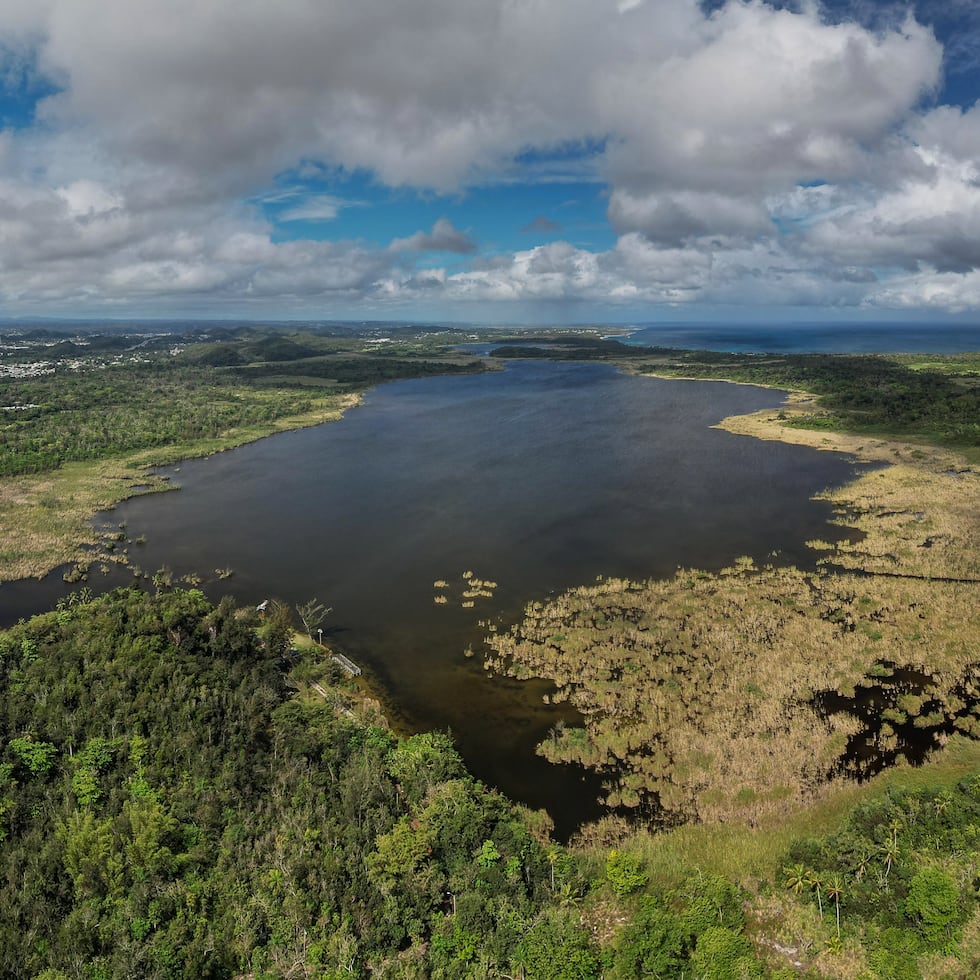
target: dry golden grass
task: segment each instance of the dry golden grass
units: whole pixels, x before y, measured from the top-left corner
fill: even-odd
[[[980,579],[980,475],[956,452],[932,446],[790,427],[793,417],[813,409],[807,396],[791,395],[779,413],[768,411],[724,419],[718,426],[732,433],[849,454],[862,461],[883,465],[844,487],[820,495],[840,508],[840,522],[859,530],[864,538],[853,545],[841,544],[830,558],[834,563],[857,570],[937,577]]]
[[[980,734],[980,712],[964,710],[980,689],[976,641],[980,628],[980,479],[956,454],[935,448],[790,428],[772,411],[722,422],[729,431],[758,438],[779,439],[847,453],[865,461],[887,464],[826,495],[837,506],[841,522],[860,530],[854,543],[822,546],[827,570],[814,576],[794,569],[753,569],[744,561],[717,575],[683,571],[672,580],[648,582],[603,581],[527,609],[523,622],[510,632],[488,637],[487,667],[519,676],[550,678],[557,686],[551,701],[568,700],[585,715],[584,727],[555,730],[539,749],[548,759],[583,764],[609,774],[608,803],[635,807],[655,796],[676,819],[765,821],[820,798],[834,785],[847,742],[860,728],[851,714],[823,714],[813,695],[832,691],[849,695],[884,662],[912,667],[935,676],[929,694],[965,733]],[[893,747],[896,736],[887,723],[872,736],[881,749]],[[923,699],[903,699],[901,709],[914,716]],[[797,395],[781,414],[790,414],[807,401]]]
[[[585,730],[567,727],[542,744],[542,752],[553,761],[572,761],[610,772],[610,805],[638,805],[653,791],[675,816],[710,821],[739,818],[756,820],[811,800],[824,791],[859,723],[850,714],[821,715],[812,699],[816,691],[852,692],[880,660],[931,671],[937,676],[932,698],[952,705],[957,687],[968,677],[978,654],[972,640],[980,631],[978,586],[902,579],[872,579],[845,574],[810,576],[793,569],[731,570],[715,576],[682,572],[670,581],[638,584],[613,580],[574,590],[546,606],[530,607],[518,629],[488,638],[493,669],[554,679],[557,689],[552,701],[568,700],[586,715]]]

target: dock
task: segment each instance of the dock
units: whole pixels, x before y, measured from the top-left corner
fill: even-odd
[[[360,676],[362,672],[360,667],[344,655],[339,653],[333,653],[332,658],[345,672],[352,676]]]

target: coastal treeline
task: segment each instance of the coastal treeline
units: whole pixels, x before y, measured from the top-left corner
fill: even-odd
[[[287,670],[291,632],[280,620],[260,622],[225,599],[214,608],[194,589],[151,594],[132,589],[90,601],[77,598],[0,636],[0,828],[0,973],[9,977],[60,976],[367,976],[462,975],[453,962],[511,962],[536,936],[565,931],[591,949],[591,939],[553,900],[547,851],[517,807],[468,776],[448,737],[434,733],[402,741],[346,706],[325,672],[319,685],[330,697],[298,698]]]
[[[470,777],[447,735],[434,732],[400,740],[325,666],[297,660],[284,607],[273,608],[264,620],[224,599],[214,607],[195,589],[151,593],[129,588],[95,599],[75,594],[53,610],[0,634],[0,974],[11,977],[369,977],[598,977],[606,968],[623,977],[650,951],[645,929],[600,936],[595,923],[604,915],[632,921],[631,896],[642,891],[649,878],[638,858],[613,850],[594,860],[552,842],[547,815],[527,811]],[[761,976],[734,883],[691,879],[670,901],[670,945],[660,958],[682,971],[689,963],[737,960]],[[725,907],[721,918],[702,906],[718,894]]]
[[[4,397],[20,409],[6,413],[0,450],[0,477],[50,472],[69,462],[101,460],[142,450],[213,438],[234,427],[251,426],[310,411],[314,403],[309,393],[301,390],[256,390],[214,370],[161,359],[151,363],[116,365],[84,372],[59,367],[50,374],[5,383]]]
[[[980,357],[974,354],[943,356],[804,354],[788,355],[727,354],[701,351],[675,354],[668,372],[798,389],[820,396],[819,409],[794,421],[801,426],[888,435],[899,438],[914,437],[949,446],[980,447]],[[665,366],[654,363],[639,369],[658,374]]]
[[[737,353],[631,345],[612,338],[555,335],[515,338],[493,350],[494,356],[504,358],[545,358],[610,361],[637,372],[665,376],[726,380],[800,390],[820,396],[819,408],[793,422],[805,427],[919,438],[944,445],[974,448],[980,446],[980,357],[976,354],[927,355]]]

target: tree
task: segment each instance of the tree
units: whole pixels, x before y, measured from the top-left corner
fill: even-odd
[[[898,837],[898,833],[902,828],[901,822],[896,819],[892,821],[889,827],[891,835],[879,848],[879,852],[882,856],[885,868],[884,881],[887,882],[889,872],[892,865],[897,859],[899,855]]]
[[[606,860],[606,877],[616,896],[622,898],[644,886],[648,880],[648,875],[643,869],[639,858],[634,855],[626,854],[617,850],[611,850]]]
[[[690,963],[694,976],[708,980],[733,980],[737,977],[754,977],[761,976],[761,970],[754,958],[750,940],[745,936],[723,926],[710,926],[697,940],[697,944],[690,958]]]
[[[289,649],[292,635],[292,625],[289,607],[284,603],[278,600],[272,600],[267,608],[263,637],[267,652],[273,656],[284,657]]]
[[[30,737],[19,737],[11,740],[9,744],[12,751],[34,776],[45,776],[51,769],[58,751],[55,746],[49,742],[35,741]]]
[[[822,898],[821,894],[824,882],[820,873],[814,870],[808,870],[806,874],[806,884],[816,892],[818,902],[818,906],[821,918],[823,918]]]
[[[542,980],[589,980],[598,976],[600,971],[600,955],[588,933],[568,914],[558,909],[543,912],[521,942],[517,955],[517,961],[526,968],[526,976]]]
[[[655,899],[649,896],[641,899],[639,909],[631,921],[626,925],[618,939],[615,950],[612,976],[618,978],[679,976],[684,961],[685,931],[678,916],[659,906]]]
[[[930,944],[939,945],[946,937],[949,929],[959,917],[959,894],[955,883],[951,877],[939,868],[927,867],[915,874],[911,881],[905,905],[905,912],[916,921],[923,936]]]
[[[786,878],[785,884],[787,888],[791,889],[795,894],[799,895],[808,883],[807,878],[808,873],[806,867],[801,863],[784,867],[783,871]]]
[[[399,785],[408,804],[415,805],[421,802],[431,787],[437,784],[462,777],[465,772],[465,766],[448,733],[438,732],[427,732],[412,736],[399,742],[391,749],[386,758],[387,769]]]
[[[314,633],[333,608],[327,608],[314,597],[306,603],[297,605],[296,609],[311,641]]]
[[[844,883],[839,873],[833,873],[827,881],[826,891],[829,898],[833,898],[835,904],[836,918],[836,928],[837,938],[840,939],[840,903],[844,888]]]

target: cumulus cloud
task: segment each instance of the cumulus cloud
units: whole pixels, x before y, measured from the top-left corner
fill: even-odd
[[[427,277],[437,276],[446,300],[483,302],[542,300],[577,302],[582,301],[674,303],[688,301],[705,283],[712,259],[705,255],[694,258],[684,251],[660,248],[635,235],[623,237],[614,249],[603,253],[594,253],[562,241],[539,246],[480,264],[478,268],[449,275],[443,270],[427,270]],[[389,276],[384,286],[387,295],[404,299],[419,288],[415,279]]]
[[[476,244],[470,236],[456,229],[449,220],[443,217],[436,221],[430,233],[420,231],[406,238],[399,238],[392,241],[390,247],[392,252],[423,251],[443,251],[461,254],[469,254],[475,252],[477,248]]]
[[[979,268],[980,109],[927,105],[942,80],[943,50],[932,31],[893,5],[862,17],[824,16],[816,4],[773,6],[759,0],[729,0],[706,9],[698,0],[403,0],[241,2],[237,0],[6,0],[0,38],[0,73],[22,87],[26,71],[47,81],[34,126],[0,132],[0,295],[10,303],[108,305],[190,294],[228,303],[282,298],[298,304],[319,297],[408,302],[414,295],[655,303],[710,302],[877,303],[970,304],[973,270]],[[589,162],[608,184],[608,219],[619,241],[602,252],[558,242],[485,259],[474,236],[442,217],[426,230],[375,248],[351,241],[283,241],[273,223],[329,222],[357,203],[325,190],[274,199],[268,191],[285,171],[323,181],[339,168],[442,200],[441,195],[542,174],[539,161],[568,147],[591,147]],[[414,267],[431,251],[471,257],[469,267],[451,272]],[[521,230],[552,235],[560,226],[541,214]]]
[[[629,62],[603,79],[599,87],[606,117],[620,137],[609,150],[608,169],[614,188],[609,214],[616,227],[672,242],[708,233],[754,236],[766,231],[765,197],[809,181],[855,181],[871,173],[877,155],[892,137],[896,123],[906,118],[921,97],[938,83],[942,51],[930,31],[909,20],[901,30],[874,35],[854,24],[824,24],[811,13],[799,14],[754,3],[729,3],[702,24],[696,41],[662,62]]]

